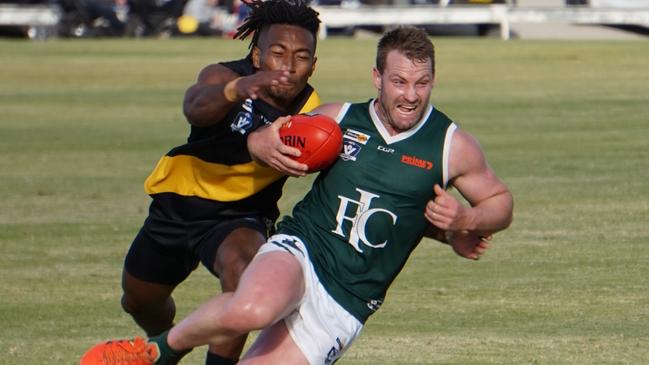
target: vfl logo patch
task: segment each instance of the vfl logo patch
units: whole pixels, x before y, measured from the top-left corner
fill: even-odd
[[[355,141],[344,139],[343,142],[343,148],[340,157],[345,161],[356,161],[356,157],[361,149],[361,145]]]
[[[433,166],[432,162],[426,160],[420,159],[414,156],[402,155],[401,160],[402,163],[420,168],[426,169],[427,170],[431,170]]]
[[[356,131],[347,128],[343,136],[343,149],[340,156],[344,161],[356,161],[356,157],[360,151],[362,146],[360,145],[365,145],[368,141],[370,137],[369,135]]]

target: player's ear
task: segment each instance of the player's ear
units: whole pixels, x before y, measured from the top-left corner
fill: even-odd
[[[381,74],[377,68],[375,66],[372,71],[373,76],[373,80],[375,88],[380,91],[381,87]]]
[[[261,51],[259,47],[255,46],[254,46],[251,53],[252,57],[252,61],[253,65],[254,68],[259,69],[261,68]]]

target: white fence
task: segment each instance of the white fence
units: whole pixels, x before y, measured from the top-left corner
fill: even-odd
[[[551,23],[626,25],[636,25],[649,27],[649,8],[623,8],[566,7],[538,8],[502,5],[466,6],[449,6],[445,7],[435,6],[407,5],[381,6],[360,6],[355,7],[315,6],[323,23],[321,37],[327,37],[327,28],[341,28],[359,26],[431,25],[438,24],[500,24],[501,39],[510,39],[510,23]],[[37,29],[46,29],[57,25],[61,17],[61,11],[57,6],[33,5],[28,6],[0,4],[0,25],[16,25],[27,26]]]
[[[501,39],[509,40],[511,23],[551,23],[626,25],[636,25],[649,27],[649,8],[627,8],[623,9],[579,7],[541,8],[516,7],[503,5],[467,6],[453,6],[445,7],[412,5],[414,6],[361,6],[350,8],[323,6],[316,7],[323,24],[321,37],[327,37],[327,28],[341,28],[359,26],[429,25],[436,24],[500,24]]]

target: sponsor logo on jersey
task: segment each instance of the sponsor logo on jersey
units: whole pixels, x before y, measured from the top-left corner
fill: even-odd
[[[420,168],[426,169],[427,170],[431,170],[433,166],[433,163],[429,161],[417,158],[418,157],[406,155],[402,155],[401,160],[402,163]]]
[[[359,143],[365,145],[370,138],[370,136],[366,134],[365,134],[351,129],[347,129],[344,134],[343,137],[344,139],[348,139]]]
[[[336,340],[337,346],[332,346],[330,350],[328,351],[324,364],[326,365],[330,365],[336,362],[336,361],[340,356],[343,349],[343,345],[340,339],[337,336]]]
[[[372,200],[381,196],[356,188],[355,190],[360,193],[360,198],[357,200],[339,195],[340,202],[338,211],[336,215],[337,226],[332,232],[348,240],[347,242],[358,252],[362,253],[363,251],[361,244],[376,249],[382,248],[386,246],[387,240],[380,242],[370,242],[366,233],[366,227],[375,215],[387,215],[389,221],[391,219],[393,226],[397,220],[397,215],[387,209],[379,208],[371,208]],[[351,228],[348,233],[343,231],[343,224],[346,221],[351,222]],[[354,216],[347,216],[348,212],[353,212]]]
[[[386,147],[379,145],[377,146],[377,150],[387,153],[393,154],[395,151],[394,149]]]

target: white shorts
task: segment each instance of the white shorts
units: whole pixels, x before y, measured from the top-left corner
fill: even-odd
[[[300,303],[294,312],[284,319],[285,323],[292,338],[307,359],[310,365],[329,365],[334,363],[350,346],[358,336],[364,325],[348,312],[331,297],[319,281],[308,255],[308,251],[300,239],[294,236],[278,234],[269,238],[266,244],[262,245],[257,254],[260,255],[265,253],[277,251],[288,252],[294,255],[301,264],[305,283],[305,293]]]

